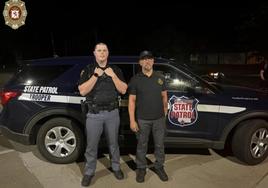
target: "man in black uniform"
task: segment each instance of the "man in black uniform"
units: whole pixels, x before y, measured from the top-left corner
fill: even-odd
[[[136,181],[140,183],[144,181],[144,176],[145,178],[147,164],[146,159],[147,147],[150,133],[152,129],[154,141],[155,156],[156,160],[154,166],[155,171],[159,177],[163,181],[167,181],[168,177],[163,167],[165,159],[164,145],[165,127],[165,116],[167,113],[168,104],[167,101],[167,92],[166,87],[165,80],[163,76],[158,74],[153,71],[154,58],[151,52],[147,51],[143,51],[140,55],[139,63],[142,67],[142,71],[133,77],[130,82],[129,87],[129,107],[130,127],[132,131],[136,132],[138,141],[136,155],[136,162],[137,168]]]
[[[125,94],[127,87],[127,85],[124,80],[121,70],[115,66],[109,66],[108,61],[108,57],[109,53],[107,45],[103,43],[98,43],[95,47],[94,54],[97,64],[89,65],[81,72],[80,77],[79,90],[81,95],[86,97],[86,102],[88,109],[86,123],[87,145],[85,154],[86,162],[83,178],[81,182],[82,186],[88,186],[95,172],[97,160],[98,143],[101,135],[104,130],[109,146],[111,165],[114,174],[117,179],[123,179],[124,177],[123,173],[120,168],[120,155],[118,143],[118,134],[120,122],[118,107],[118,93]]]

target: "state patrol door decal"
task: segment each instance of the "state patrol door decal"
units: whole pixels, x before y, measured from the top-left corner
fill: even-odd
[[[198,102],[199,102],[196,98],[192,99],[189,98],[184,96],[178,97],[177,98],[174,94],[169,100],[169,107],[168,118],[170,123],[177,126],[183,127],[191,125],[195,123],[198,117],[197,106]]]

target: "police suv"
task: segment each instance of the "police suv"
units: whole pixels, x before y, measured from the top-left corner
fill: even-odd
[[[190,147],[222,149],[229,143],[235,156],[245,163],[253,165],[261,162],[268,156],[268,98],[265,93],[247,88],[233,86],[210,84],[192,72],[186,67],[166,59],[156,58],[154,68],[159,74],[163,74],[166,80],[168,92],[169,111],[166,120],[166,136],[165,143],[167,147]],[[84,153],[85,137],[85,117],[81,111],[81,103],[85,98],[79,95],[77,83],[79,79],[81,70],[89,63],[94,63],[94,57],[68,57],[62,58],[41,59],[26,61],[24,65],[4,87],[0,94],[3,110],[0,116],[0,126],[2,133],[9,138],[25,144],[37,144],[40,153],[48,160],[55,163],[69,163],[77,160]],[[130,130],[127,104],[128,94],[119,97],[121,123],[119,140],[121,145],[127,147],[136,143],[135,134]],[[111,57],[109,63],[114,64],[121,68],[127,83],[140,69],[137,57]]]

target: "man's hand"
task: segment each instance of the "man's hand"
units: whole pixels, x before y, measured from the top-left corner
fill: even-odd
[[[108,67],[110,68],[107,68],[104,70],[105,74],[113,78],[114,77],[116,76],[112,68]]]
[[[101,68],[97,68],[97,66],[94,71],[94,73],[97,73],[99,75],[97,76],[102,76],[104,72]]]
[[[138,132],[139,130],[139,129],[138,125],[136,121],[132,122],[130,124],[130,129],[134,132]]]

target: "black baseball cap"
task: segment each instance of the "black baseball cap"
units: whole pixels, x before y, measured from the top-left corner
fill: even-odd
[[[151,51],[149,51],[145,50],[141,52],[139,56],[139,60],[148,59],[154,59],[154,57]]]

